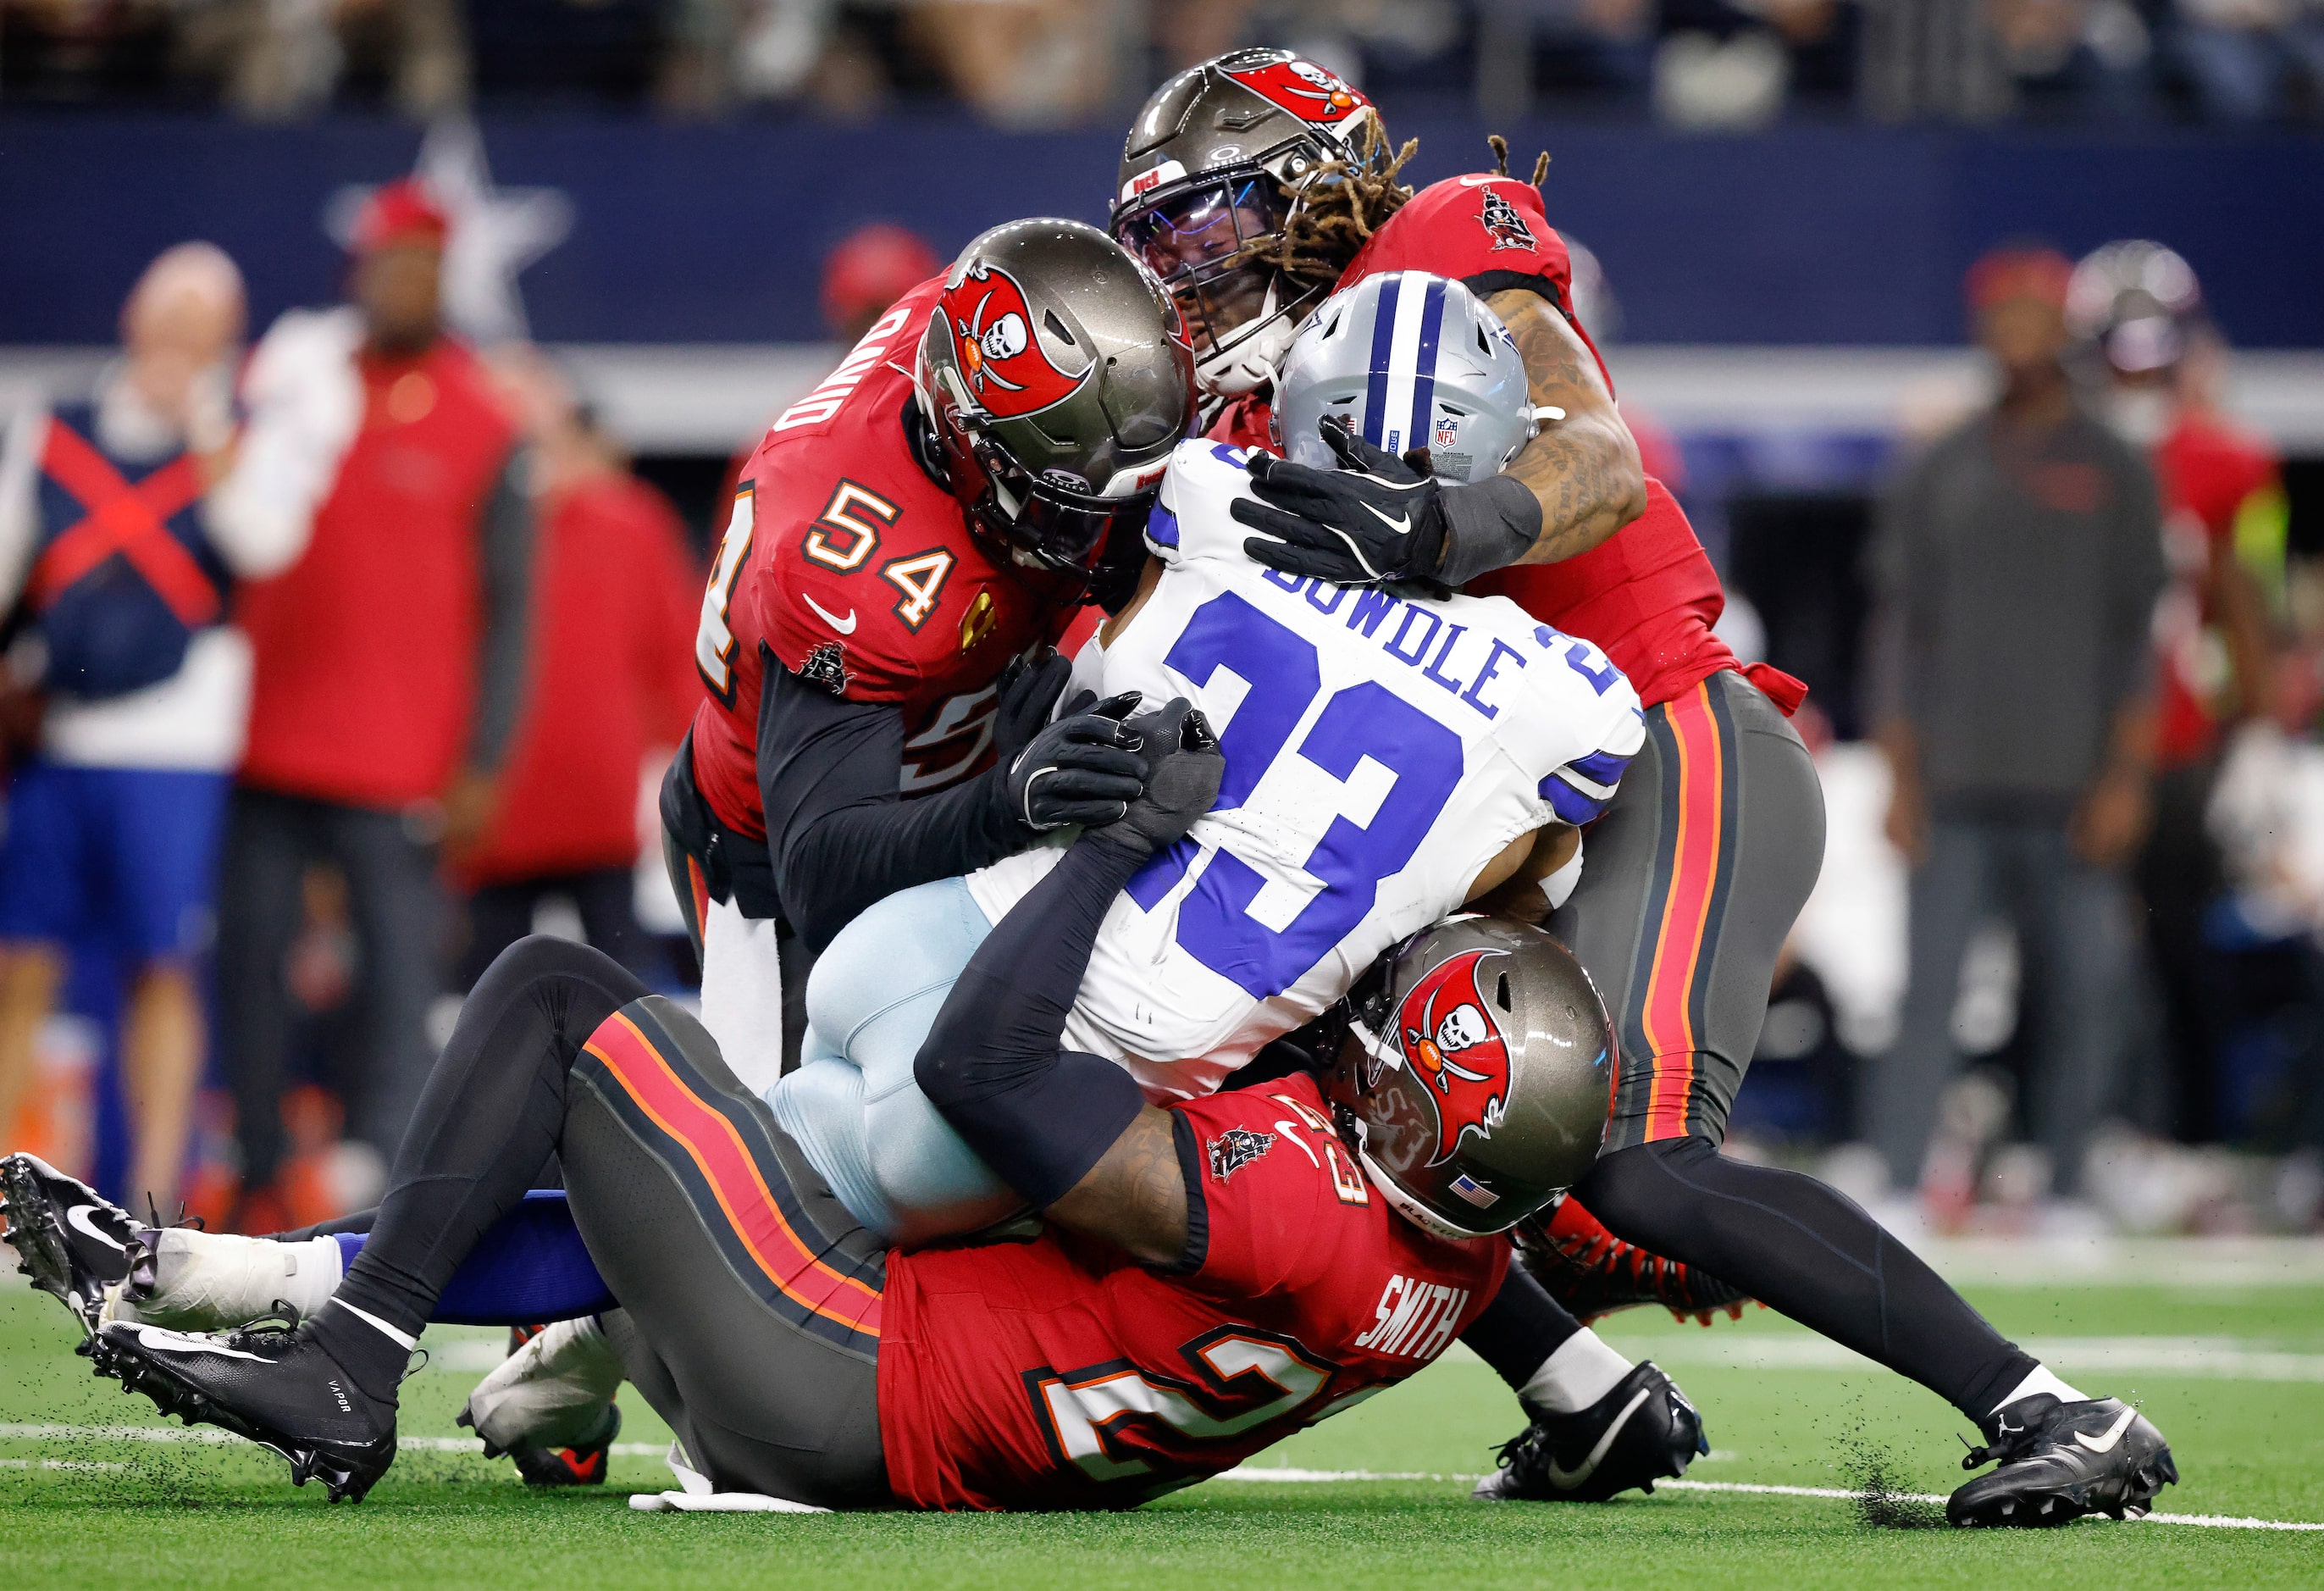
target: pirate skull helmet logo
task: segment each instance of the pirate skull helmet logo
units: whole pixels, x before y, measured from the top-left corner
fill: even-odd
[[[1485,964],[1507,957],[1507,951],[1480,949],[1463,952],[1433,969],[1414,986],[1397,1012],[1396,1025],[1403,1055],[1437,1122],[1432,1166],[1452,1158],[1465,1136],[1489,1139],[1501,1122],[1509,1087],[1510,1050],[1486,993]]]
[[[980,261],[943,293],[940,309],[952,330],[959,365],[978,404],[997,419],[1013,419],[1038,412],[1070,397],[1097,368],[1093,358],[1078,372],[1065,371],[1051,359],[1035,329],[1035,313],[1020,284],[1004,269]]]

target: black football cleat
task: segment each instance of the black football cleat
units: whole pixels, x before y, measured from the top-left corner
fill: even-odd
[[[276,1452],[290,1463],[294,1485],[321,1478],[331,1501],[360,1501],[392,1464],[396,1451],[395,1405],[370,1398],[313,1337],[273,1322],[222,1334],[177,1332],[145,1324],[115,1320],[104,1325],[91,1350],[100,1374],[115,1375],[131,1391],[144,1392],[163,1413],[219,1427]]]
[[[1500,1449],[1498,1470],[1480,1482],[1471,1495],[1480,1501],[1604,1501],[1633,1487],[1651,1494],[1656,1480],[1682,1476],[1693,1458],[1710,1450],[1699,1414],[1674,1382],[1649,1361],[1640,1363],[1614,1389],[1590,1409],[1569,1415],[1542,1415]]]
[[[1963,1484],[1948,1500],[1945,1517],[1955,1526],[2049,1527],[2101,1512],[2116,1520],[2145,1516],[2161,1487],[2180,1478],[2164,1438],[2138,1411],[2113,1398],[2064,1402],[2046,1393],[2012,1401],[1985,1424],[1987,1446],[1973,1448],[1962,1460],[1965,1470],[1998,1460],[1996,1470]]]
[[[1623,1309],[1651,1304],[1667,1308],[1676,1319],[1694,1318],[1707,1327],[1719,1310],[1738,1318],[1749,1295],[1697,1268],[1657,1255],[1615,1236],[1570,1195],[1551,1210],[1520,1223],[1513,1234],[1521,1264],[1549,1294],[1584,1325]]]
[[[70,1309],[83,1327],[85,1353],[105,1304],[105,1290],[128,1276],[131,1246],[143,1228],[127,1211],[103,1198],[88,1186],[27,1153],[14,1153],[0,1161],[0,1213],[6,1218],[6,1241],[18,1255],[20,1272]]]

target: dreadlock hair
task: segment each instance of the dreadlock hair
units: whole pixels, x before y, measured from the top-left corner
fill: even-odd
[[[1390,156],[1379,119],[1368,118],[1359,134],[1353,159],[1322,162],[1296,190],[1286,189],[1295,202],[1280,236],[1254,241],[1244,257],[1270,264],[1296,282],[1331,288],[1369,238],[1413,195],[1413,190],[1395,179],[1417,151],[1417,139],[1408,140]]]
[[[1487,142],[1496,159],[1496,174],[1504,177],[1508,175],[1508,147],[1507,140],[1499,134],[1488,134]],[[1551,160],[1547,151],[1538,153],[1531,180],[1533,186],[1539,188],[1546,176]]]

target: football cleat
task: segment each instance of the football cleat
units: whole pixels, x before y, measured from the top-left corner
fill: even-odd
[[[610,1449],[621,1429],[622,1419],[618,1404],[609,1402],[604,1406],[604,1424],[588,1439],[572,1445],[554,1448],[529,1448],[512,1450],[509,1455],[528,1486],[558,1487],[605,1484]]]
[[[83,1351],[96,1332],[106,1290],[128,1275],[131,1247],[144,1228],[126,1211],[31,1154],[15,1153],[0,1160],[0,1212],[6,1219],[5,1241],[17,1253],[20,1272],[70,1309],[83,1327]]]
[[[114,1321],[102,1327],[91,1347],[99,1373],[121,1379],[126,1391],[144,1392],[164,1414],[219,1427],[278,1453],[290,1464],[294,1485],[320,1478],[331,1501],[360,1501],[392,1464],[396,1451],[395,1405],[369,1397],[311,1336],[269,1322],[219,1335],[179,1332],[143,1323]]]
[[[1615,1236],[1570,1195],[1550,1209],[1519,1223],[1513,1232],[1521,1263],[1554,1299],[1585,1325],[1619,1309],[1652,1303],[1667,1308],[1676,1319],[1692,1318],[1708,1327],[1719,1310],[1738,1319],[1748,1295],[1696,1268],[1656,1255]]]
[[[2162,1485],[2177,1483],[2178,1473],[2164,1438],[2138,1411],[2113,1398],[2066,1402],[2048,1394],[2035,1394],[2007,1404],[1985,1424],[1986,1446],[1973,1448],[1962,1459],[1965,1470],[1997,1460],[1997,1468],[1964,1484],[1948,1500],[1945,1517],[1955,1526],[2044,1527],[2063,1524],[2092,1512],[2103,1512],[2116,1520],[2145,1516]]]
[[[624,1377],[622,1364],[595,1316],[511,1329],[509,1356],[474,1390],[456,1421],[483,1437],[486,1457],[510,1456],[528,1485],[541,1486],[595,1485],[605,1481],[608,1451],[622,1425],[613,1397]]]
[[[1500,1449],[1497,1471],[1480,1481],[1471,1496],[1481,1501],[1604,1501],[1633,1487],[1651,1494],[1655,1480],[1682,1476],[1694,1457],[1710,1451],[1700,1415],[1669,1377],[1648,1361],[1640,1363],[1613,1390],[1589,1409],[1569,1415],[1541,1415]]]

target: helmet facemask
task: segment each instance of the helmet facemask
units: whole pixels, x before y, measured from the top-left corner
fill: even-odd
[[[1127,251],[1156,274],[1178,305],[1195,357],[1196,378],[1206,391],[1228,397],[1265,386],[1305,316],[1329,291],[1323,283],[1298,282],[1271,258],[1297,202],[1286,180],[1301,180],[1321,162],[1322,152],[1296,146],[1274,152],[1271,162],[1256,162],[1214,171],[1157,189],[1117,220],[1113,232]]]

